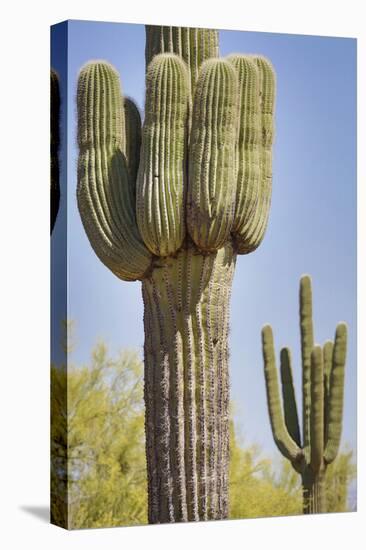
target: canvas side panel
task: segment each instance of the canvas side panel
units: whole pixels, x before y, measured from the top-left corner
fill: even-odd
[[[68,501],[67,434],[67,336],[68,329],[67,316],[67,169],[67,72],[68,50],[68,22],[63,22],[51,27],[50,108],[50,162],[51,184],[51,372],[50,380],[51,384],[51,433],[50,449],[51,469],[50,521],[54,524],[68,529]]]

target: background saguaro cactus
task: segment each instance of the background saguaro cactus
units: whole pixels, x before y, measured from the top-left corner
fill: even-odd
[[[268,407],[272,430],[275,442],[280,451],[292,464],[295,470],[301,475],[303,488],[303,513],[313,513],[326,512],[324,484],[325,469],[336,457],[339,448],[342,426],[344,379],[347,339],[347,326],[343,323],[339,323],[336,329],[334,342],[328,340],[323,347],[314,344],[314,335],[312,315],[312,294],[310,277],[302,276],[300,283],[300,317],[302,368],[303,428],[301,437],[293,380],[290,349],[283,348],[280,354],[282,393],[282,405],[279,389],[272,330],[268,324],[262,331],[263,355]]]
[[[57,73],[51,68],[50,77],[50,145],[50,160],[51,164],[50,169],[51,180],[50,211],[50,228],[52,232],[56,219],[59,207],[60,197],[59,172],[59,164],[58,153],[60,141],[60,102],[59,79]]]
[[[83,225],[93,248],[100,259],[115,275],[124,280],[141,280],[144,305],[145,344],[144,349],[144,380],[146,451],[148,479],[148,514],[150,523],[225,518],[228,513],[228,468],[229,420],[228,331],[230,290],[237,254],[250,253],[260,245],[267,225],[271,194],[271,153],[275,83],[274,73],[270,63],[260,56],[233,55],[226,59],[218,58],[218,31],[188,28],[146,26],[146,86],[145,115],[142,131],[138,110],[132,101],[122,98],[118,73],[106,62],[89,62],[80,72],[77,92],[79,157],[77,199]]]

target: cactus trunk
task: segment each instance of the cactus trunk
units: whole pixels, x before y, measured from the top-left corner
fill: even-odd
[[[326,512],[325,481],[324,472],[320,472],[315,475],[308,467],[302,476],[303,500],[303,514],[324,513]]]
[[[231,285],[236,256],[230,244],[212,254],[201,255],[193,244],[189,244],[178,253],[176,257],[161,260],[149,277],[143,280],[142,287],[144,305],[145,349],[146,452],[148,469],[149,523],[195,520],[221,519],[227,516],[228,498],[228,481],[227,477],[229,433],[228,388],[228,326]]]

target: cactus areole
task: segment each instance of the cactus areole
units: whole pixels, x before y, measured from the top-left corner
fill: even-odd
[[[308,276],[303,276],[300,283],[300,316],[302,371],[303,421],[302,440],[294,388],[290,349],[282,348],[280,355],[283,408],[281,402],[276,365],[272,329],[268,324],[262,331],[263,355],[268,407],[272,430],[275,442],[282,454],[289,460],[296,471],[301,475],[303,488],[303,510],[305,514],[326,512],[324,477],[327,465],[334,461],[338,452],[341,437],[343,406],[344,379],[347,339],[347,326],[343,323],[339,323],[336,329],[334,343],[328,340],[323,347],[314,344],[314,336],[312,314],[312,298],[311,281]]]
[[[126,281],[141,280],[144,305],[144,381],[146,449],[148,486],[148,518],[150,523],[220,519],[228,516],[229,403],[228,336],[230,292],[237,254],[249,254],[261,244],[266,229],[271,197],[271,154],[275,82],[274,72],[269,62],[260,56],[233,55],[228,58],[218,58],[218,31],[188,28],[146,26],[146,86],[145,115],[142,129],[138,110],[131,100],[123,98],[118,73],[106,62],[89,62],[80,72],[77,92],[79,157],[77,198],[81,218],[92,247],[99,258],[116,276]]]

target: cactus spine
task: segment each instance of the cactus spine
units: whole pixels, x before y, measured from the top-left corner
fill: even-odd
[[[145,117],[142,129],[137,108],[131,100],[124,101],[117,72],[106,62],[90,62],[80,72],[77,97],[79,158],[77,199],[81,218],[92,247],[102,262],[122,280],[141,280],[144,305],[145,344],[144,349],[144,380],[146,451],[148,482],[148,516],[151,523],[226,518],[228,513],[229,403],[228,344],[230,292],[237,254],[249,253],[261,243],[267,223],[271,193],[270,144],[273,131],[274,76],[270,63],[260,57],[236,55],[226,59],[218,59],[218,34],[215,30],[146,26],[146,84]]]
[[[283,455],[289,460],[296,471],[301,475],[303,488],[303,510],[305,514],[326,512],[324,477],[327,465],[335,460],[339,447],[342,427],[343,401],[347,338],[347,326],[343,323],[338,323],[336,330],[334,343],[328,340],[323,347],[314,344],[314,336],[312,316],[312,293],[310,276],[302,276],[300,283],[300,318],[302,370],[303,420],[302,441],[300,430],[293,380],[291,355],[289,348],[282,348],[280,355],[280,368],[282,387],[282,404],[281,402],[275,356],[272,329],[268,324],[262,329],[262,340],[267,399],[270,420],[275,443]]]
[[[51,180],[50,193],[50,223],[51,235],[55,223],[59,207],[60,197],[59,172],[59,162],[58,155],[60,140],[60,124],[59,120],[60,116],[60,100],[59,79],[57,73],[51,68],[50,77],[50,146],[50,159],[51,163],[50,170]]]

